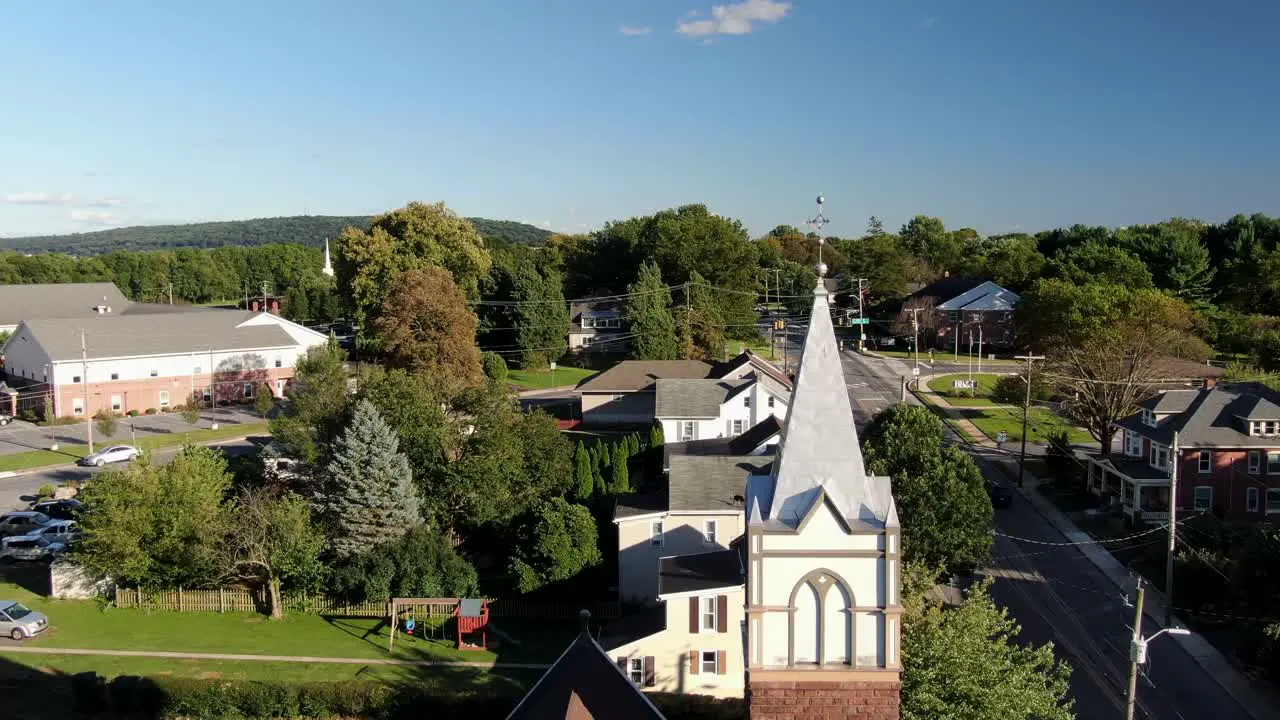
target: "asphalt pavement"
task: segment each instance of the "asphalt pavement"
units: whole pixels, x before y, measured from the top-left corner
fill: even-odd
[[[24,510],[29,508],[41,486],[47,484],[58,486],[73,481],[91,481],[97,474],[114,468],[118,469],[128,463],[121,463],[102,468],[73,466],[58,466],[6,478],[0,478],[0,510]],[[230,456],[247,454],[255,450],[259,444],[249,440],[220,441],[217,446]],[[182,448],[171,448],[157,451],[152,454],[153,461],[163,463],[173,458]]]
[[[191,425],[177,413],[163,413],[119,418],[116,435],[104,438],[94,426],[93,432],[96,446],[100,447],[106,443],[129,443],[134,438],[171,434],[199,428],[207,428],[212,421],[225,425],[259,423],[264,419],[249,409],[235,406],[202,411],[201,421],[195,425]],[[53,443],[70,444],[86,444],[90,423],[84,422],[68,425],[38,426],[26,421],[15,419],[9,424],[0,428],[0,454],[15,453],[46,449]]]
[[[1031,505],[1016,496],[1012,508],[995,510],[995,531],[1021,539],[997,536],[991,566],[981,572],[996,578],[991,594],[1022,625],[1021,641],[1038,644],[1053,641],[1056,654],[1072,665],[1071,689],[1077,718],[1123,718],[1128,672],[1128,649],[1134,610],[1126,604],[1123,593]],[[1137,717],[1159,720],[1243,720],[1254,717],[1171,638],[1163,637],[1148,645],[1148,661],[1139,679]],[[879,410],[899,400],[901,375],[911,376],[910,366],[895,360],[874,359],[844,352],[845,378],[860,428]],[[969,448],[986,476],[1006,481],[1000,467],[1009,457],[993,450]],[[1164,542],[1164,535],[1158,534],[1136,539],[1132,543]],[[1148,619],[1143,629],[1147,637],[1161,628]],[[907,402],[919,404],[909,392]]]

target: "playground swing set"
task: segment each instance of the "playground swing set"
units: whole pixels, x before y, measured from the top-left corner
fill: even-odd
[[[447,622],[430,622],[438,617],[453,618],[455,647],[460,650],[478,650],[495,649],[498,640],[488,638],[489,616],[488,600],[482,599],[458,598],[393,598],[389,604],[388,613],[391,628],[388,650],[393,650],[398,629],[407,636],[438,641],[447,640]],[[416,615],[418,608],[425,608],[428,621],[420,624],[417,620]],[[451,606],[452,612],[435,612]],[[401,613],[407,613],[407,617],[401,619]]]

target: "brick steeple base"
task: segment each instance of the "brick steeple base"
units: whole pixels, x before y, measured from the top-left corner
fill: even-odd
[[[901,682],[839,681],[752,681],[747,692],[747,702],[750,720],[898,720]]]

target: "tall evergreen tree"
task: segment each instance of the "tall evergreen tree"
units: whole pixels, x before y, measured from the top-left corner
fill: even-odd
[[[663,282],[659,268],[655,263],[647,262],[640,266],[636,281],[630,284],[627,289],[630,295],[625,310],[625,317],[633,337],[631,341],[634,356],[638,359],[649,360],[677,359],[679,350],[675,329],[675,324],[671,309],[671,294]]]
[[[665,440],[663,430],[661,424],[655,422],[650,428],[649,441],[649,448],[658,448],[665,444]]]
[[[575,456],[576,467],[575,478],[575,488],[576,496],[579,501],[586,501],[594,495],[595,477],[589,452],[580,440],[576,445]]]
[[[684,359],[716,360],[723,353],[725,336],[722,310],[707,282],[699,273],[693,271],[684,287],[685,303],[674,312],[678,340],[679,356]]]
[[[417,499],[412,482],[412,472],[407,458],[399,452],[399,440],[394,430],[384,421],[371,401],[363,399],[356,404],[349,427],[336,441],[320,502],[330,535],[330,545],[337,556],[346,557],[402,536],[420,521]]]
[[[630,492],[630,484],[625,441],[614,445],[612,453],[611,476],[611,484],[610,491],[614,494],[622,494]]]
[[[520,303],[512,314],[515,328],[516,343],[521,350],[520,365],[524,369],[545,367],[550,360],[558,358],[567,351],[567,330],[570,320],[568,307],[564,299],[560,274],[548,269],[542,272],[530,262],[525,262],[515,269],[513,299]]]

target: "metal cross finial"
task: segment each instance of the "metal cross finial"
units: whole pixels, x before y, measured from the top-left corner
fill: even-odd
[[[813,218],[806,220],[806,224],[818,235],[819,257],[819,261],[816,267],[817,274],[822,277],[826,275],[828,269],[822,258],[822,252],[825,241],[822,235],[823,228],[829,223],[829,219],[824,216],[823,211],[823,207],[825,200],[823,195],[819,194],[816,199],[818,210],[817,215]]]

